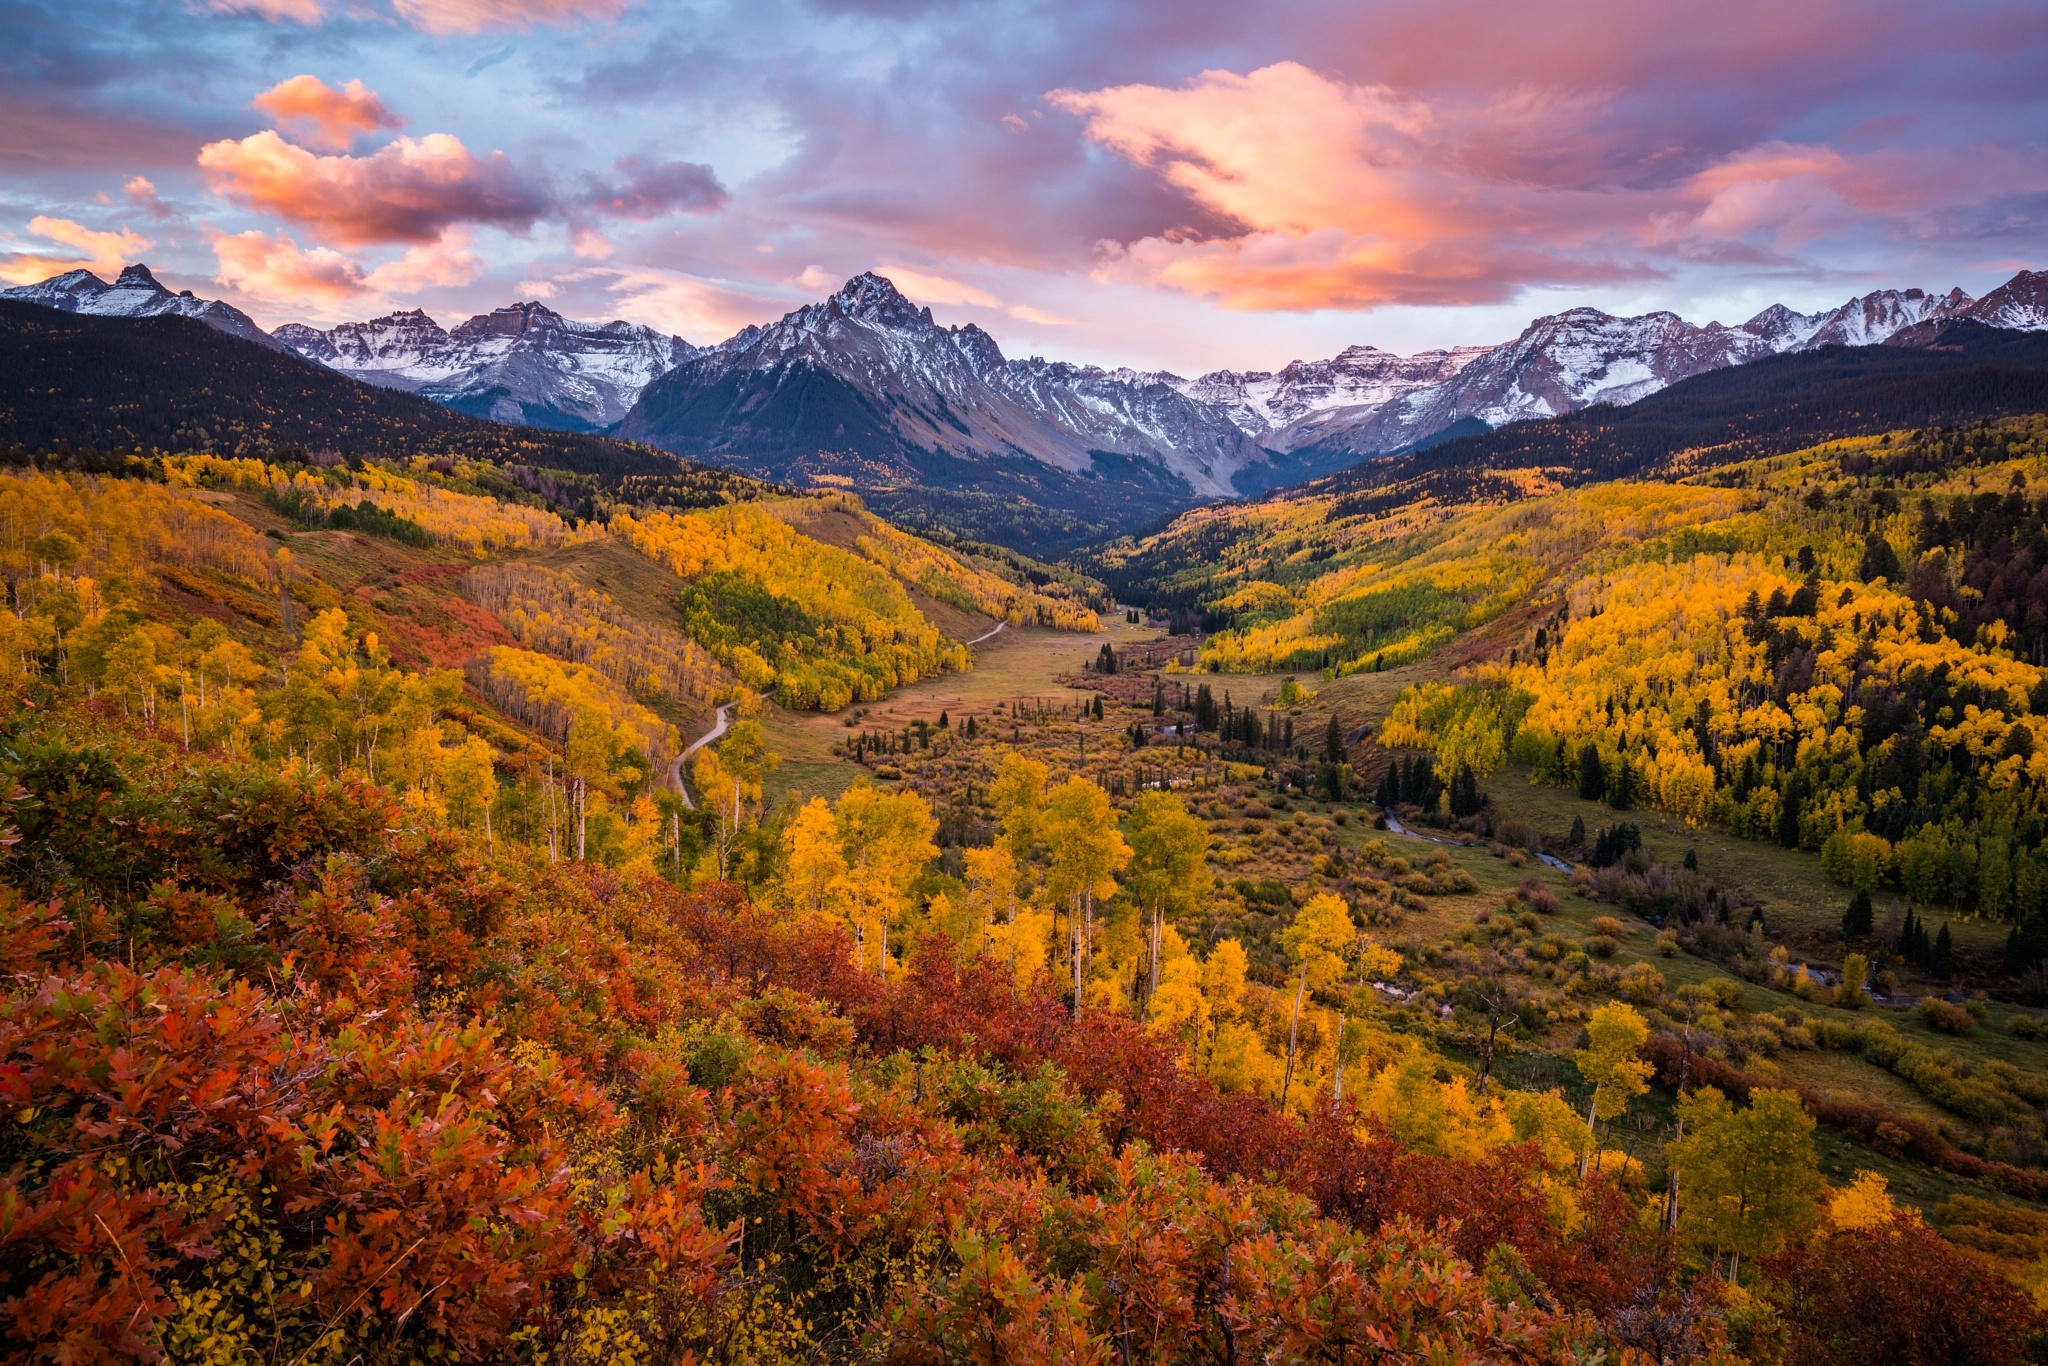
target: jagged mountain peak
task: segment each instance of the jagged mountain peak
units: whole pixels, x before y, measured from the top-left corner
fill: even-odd
[[[268,346],[276,346],[272,338],[244,313],[221,301],[196,298],[190,290],[174,293],[162,285],[144,263],[126,265],[110,285],[86,268],[70,270],[30,285],[0,291],[0,296],[70,312],[119,317],[150,317],[168,314],[195,318],[220,331]]]
[[[141,263],[126,265],[118,275],[113,287],[120,288],[138,288],[160,290],[170,294],[156,279],[148,266]]]
[[[826,302],[826,309],[836,315],[897,328],[937,328],[929,308],[919,306],[902,294],[890,279],[868,270],[851,278]]]

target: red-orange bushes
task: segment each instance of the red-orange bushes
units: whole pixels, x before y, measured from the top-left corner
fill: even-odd
[[[141,1172],[171,1156],[191,1166],[217,1161],[244,1181],[289,1174],[311,1141],[300,1125],[312,1102],[307,1088],[328,1063],[324,1050],[291,1037],[263,994],[244,983],[224,989],[206,978],[170,969],[141,975],[119,964],[101,964],[85,975],[44,977],[31,993],[0,1003],[0,1102],[8,1112],[6,1143],[18,1164],[0,1182],[0,1314],[12,1339],[56,1359],[93,1363],[145,1353],[153,1327],[172,1307],[166,1284],[181,1263],[206,1255],[207,1220],[177,1209]]]
[[[601,1134],[615,1123],[609,1106],[568,1068],[547,1058],[516,1063],[498,1050],[490,1030],[423,1022],[377,1038],[346,1030],[334,1040],[338,1068],[329,1109],[308,1127],[333,1153],[315,1190],[286,1211],[324,1212],[324,1265],[315,1281],[322,1301],[345,1314],[357,1296],[368,1296],[391,1322],[418,1316],[420,1331],[466,1355],[501,1346],[533,1306],[536,1289],[569,1268],[579,1251],[575,1240],[563,1236],[570,1223],[569,1144],[584,1130]]]
[[[141,974],[115,962],[79,974],[48,973],[30,990],[0,1004],[0,1135],[18,1163],[0,1183],[0,1319],[15,1343],[78,1362],[149,1355],[152,1332],[214,1257],[215,1206],[190,1194],[209,1176],[237,1187],[278,1241],[274,1261],[261,1268],[281,1296],[290,1289],[353,1338],[371,1342],[412,1317],[411,1333],[466,1353],[501,1343],[531,1305],[536,1285],[565,1268],[577,1251],[568,1227],[567,1142],[611,1125],[609,1106],[570,1070],[545,1059],[512,1060],[486,1029],[404,1021],[375,1034],[351,1027],[327,1041],[290,1028],[292,1007],[246,983],[168,967]]]
[[[1891,1366],[1942,1366],[1968,1361],[1973,1366],[2012,1366],[2029,1359],[2027,1337],[2040,1321],[2034,1306],[1987,1261],[1946,1241],[1910,1215],[1900,1214],[1888,1226],[1859,1230],[1835,1230],[1774,1260],[1768,1267],[1787,1333],[1787,1366],[1858,1366],[1879,1361]]]
[[[1541,1313],[1498,1305],[1469,1266],[1412,1225],[1399,1222],[1381,1233],[1338,1232],[1317,1238],[1266,1234],[1245,1240],[1234,1253],[1229,1297],[1220,1305],[1244,1360],[1337,1361],[1536,1362],[1556,1359],[1552,1322]]]

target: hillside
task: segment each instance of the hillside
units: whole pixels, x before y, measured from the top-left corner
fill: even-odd
[[[747,485],[745,480],[688,465],[661,451],[600,437],[552,432],[475,419],[413,395],[362,383],[266,346],[232,337],[193,319],[174,316],[123,318],[63,313],[26,303],[0,301],[0,365],[8,379],[0,394],[0,446],[19,452],[129,453],[155,451],[289,459],[324,450],[346,457],[458,456],[499,465],[609,477],[633,475],[702,482],[713,499]]]

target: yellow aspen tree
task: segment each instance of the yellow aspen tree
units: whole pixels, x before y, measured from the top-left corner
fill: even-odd
[[[1633,1007],[1617,1001],[1595,1009],[1587,1023],[1588,1046],[1574,1052],[1574,1060],[1582,1077],[1594,1087],[1587,1116],[1588,1148],[1579,1173],[1583,1177],[1597,1144],[1596,1120],[1612,1121],[1625,1113],[1631,1100],[1647,1091],[1653,1065],[1639,1056],[1648,1035],[1648,1024]]]
[[[785,899],[791,907],[816,918],[837,911],[845,899],[847,868],[830,804],[816,796],[805,804],[785,829],[781,840],[785,855],[782,881]]]
[[[833,814],[846,869],[856,936],[857,964],[865,969],[869,928],[874,927],[878,946],[877,971],[886,973],[888,961],[888,925],[904,911],[912,883],[938,853],[933,839],[938,826],[922,796],[914,792],[883,792],[864,782],[857,782],[841,796]]]
[[[1038,837],[1049,770],[1044,763],[1012,751],[1004,754],[989,792],[1005,844],[1019,866],[1027,860]]]
[[[1358,937],[1347,903],[1335,895],[1324,893],[1311,898],[1298,912],[1294,922],[1281,937],[1281,945],[1298,969],[1298,983],[1291,1016],[1286,1067],[1282,1082],[1280,1104],[1284,1109],[1293,1074],[1297,1050],[1300,1015],[1308,990],[1335,982],[1344,970],[1345,958]]]
[[[1018,901],[1018,869],[1010,850],[1002,845],[993,845],[987,848],[966,850],[964,857],[969,907],[975,926],[986,943],[1002,937],[1008,950],[1006,957],[1014,973],[1016,962],[1016,946],[1010,931],[1017,921]]]
[[[1047,890],[1052,897],[1069,905],[1075,1014],[1082,1006],[1087,959],[1092,940],[1095,900],[1115,894],[1115,874],[1129,862],[1130,849],[1116,825],[1108,795],[1098,784],[1075,776],[1054,790],[1047,801],[1042,824],[1049,855]]]
[[[1157,790],[1139,794],[1124,822],[1132,854],[1126,880],[1142,914],[1148,918],[1147,948],[1148,952],[1147,999],[1159,990],[1162,936],[1167,917],[1192,911],[1209,891],[1211,881],[1205,859],[1212,840],[1205,824],[1188,813],[1180,796]]]

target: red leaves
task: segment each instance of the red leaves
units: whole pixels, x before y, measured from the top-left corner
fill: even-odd
[[[1892,1366],[1943,1366],[1964,1360],[1980,1366],[2013,1366],[2027,1359],[2027,1337],[2041,1322],[2034,1305],[1987,1261],[1948,1242],[1909,1215],[1901,1214],[1888,1226],[1862,1230],[1836,1230],[1770,1263],[1787,1335],[1787,1366],[1858,1366],[1877,1361]]]
[[[1299,1362],[1344,1360],[1442,1362],[1539,1360],[1548,1324],[1539,1317],[1496,1306],[1470,1268],[1408,1224],[1395,1224],[1382,1237],[1348,1234],[1306,1239],[1267,1234],[1242,1243],[1233,1257],[1231,1294],[1220,1309],[1246,1359]]]

